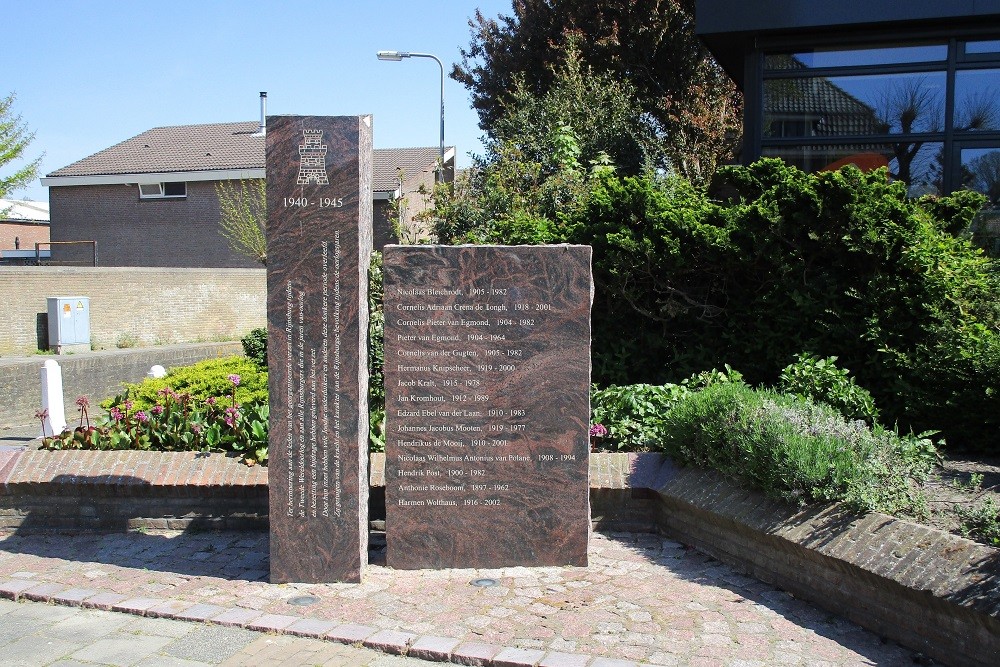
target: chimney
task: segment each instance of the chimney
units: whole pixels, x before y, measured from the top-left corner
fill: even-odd
[[[266,107],[267,91],[260,91],[260,121],[258,130],[256,134],[258,136],[262,136],[266,135]]]

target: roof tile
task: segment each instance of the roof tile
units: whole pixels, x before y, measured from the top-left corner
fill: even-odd
[[[238,122],[160,127],[151,129],[48,174],[53,177],[154,173],[264,168],[265,138],[257,134],[258,122]],[[373,190],[390,191],[397,189],[399,172],[406,178],[435,169],[440,147],[374,149]]]

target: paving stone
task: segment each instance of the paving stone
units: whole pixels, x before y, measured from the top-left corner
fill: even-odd
[[[87,642],[102,638],[117,631],[121,627],[134,620],[131,616],[98,610],[84,610],[77,608],[78,612],[62,618],[52,617],[55,622],[37,633],[43,636],[61,638],[71,638],[75,641]]]
[[[209,625],[198,625],[181,640],[175,640],[163,649],[162,654],[171,657],[217,665],[238,653],[261,635],[244,629]]]
[[[81,588],[68,588],[52,595],[52,600],[60,604],[75,606],[79,605],[82,601],[97,594],[98,590]]]
[[[325,638],[344,643],[359,643],[378,632],[377,628],[364,625],[343,624],[336,627],[326,633]]]
[[[264,614],[259,611],[248,609],[228,609],[228,610],[213,617],[211,622],[223,625],[244,626]]]
[[[84,643],[62,638],[41,638],[35,635],[29,635],[4,645],[0,655],[0,667],[24,667],[30,665],[44,665],[59,659],[82,647]]]
[[[26,580],[10,580],[5,582],[0,583],[0,595],[10,598],[16,599],[21,592],[37,585],[37,582]]]
[[[93,662],[120,667],[130,667],[156,653],[171,641],[169,638],[148,636],[122,636],[99,639],[73,653],[71,657],[86,662]]]
[[[89,608],[101,609],[110,611],[114,605],[126,599],[126,596],[116,593],[106,592],[102,592],[82,600],[81,606]]]
[[[170,656],[165,656],[161,654],[157,654],[149,657],[137,663],[136,667],[213,667],[213,663],[197,661],[187,660]]]
[[[452,660],[458,664],[477,666],[489,664],[493,657],[501,651],[503,647],[477,642],[464,642],[455,648],[452,654]]]
[[[132,633],[149,636],[155,636],[173,638],[182,638],[198,627],[194,624],[162,618],[139,618],[131,619],[119,632],[126,633]]]
[[[263,632],[279,631],[302,619],[296,616],[273,614],[265,614],[256,618],[244,626],[248,629]]]
[[[336,622],[313,619],[301,619],[284,628],[285,632],[299,636],[321,638],[337,626]]]
[[[401,654],[405,652],[412,641],[417,637],[415,634],[390,630],[383,630],[367,638],[362,642],[364,646],[388,653],[395,654]]]
[[[65,587],[60,584],[54,583],[41,583],[23,591],[21,595],[31,600],[40,601],[47,601],[53,595],[62,591]]]
[[[459,644],[459,640],[454,638],[431,636],[421,636],[414,641],[407,651],[407,655],[425,659],[441,661],[447,661],[455,647]]]
[[[557,652],[548,652],[539,664],[539,667],[585,667],[590,660],[590,656]]]
[[[141,613],[152,607],[162,604],[165,600],[158,598],[128,598],[112,605],[112,610],[116,611],[134,613]]]
[[[531,649],[507,648],[503,648],[493,659],[492,664],[496,667],[534,667],[544,658],[545,654],[543,651]]]
[[[174,617],[181,620],[200,621],[207,620],[219,615],[226,611],[226,608],[213,605],[195,603],[183,610],[175,613]]]

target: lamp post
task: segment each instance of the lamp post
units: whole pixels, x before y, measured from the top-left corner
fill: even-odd
[[[441,75],[440,78],[440,148],[438,168],[438,182],[443,182],[443,170],[445,151],[444,147],[445,129],[444,82],[444,70],[442,61],[434,55],[427,53],[423,53],[399,51],[378,51],[376,55],[379,60],[388,61],[400,61],[405,58],[418,57],[430,58],[436,61],[439,66]]]

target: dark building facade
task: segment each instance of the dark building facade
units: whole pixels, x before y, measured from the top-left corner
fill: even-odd
[[[1000,0],[909,0],[905,2],[832,3],[827,0],[697,0],[697,32],[745,94],[745,118],[741,160],[748,163],[761,156],[777,156],[808,171],[829,170],[850,162],[863,167],[887,166],[892,178],[906,182],[911,194],[944,193],[965,187],[986,193],[994,207],[1000,206]]]

